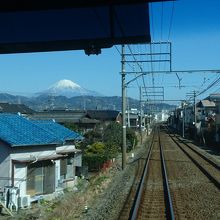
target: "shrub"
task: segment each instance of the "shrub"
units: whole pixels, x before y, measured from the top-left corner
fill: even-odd
[[[137,138],[136,133],[135,135],[135,131],[130,128],[127,128],[126,134],[127,144],[127,150],[128,152],[132,150],[132,148],[136,146],[138,141]]]
[[[89,170],[100,170],[102,165],[107,159],[106,155],[105,154],[105,147],[104,143],[100,142],[96,142],[91,145],[85,150],[85,154],[83,156],[83,163],[87,165],[88,165]]]

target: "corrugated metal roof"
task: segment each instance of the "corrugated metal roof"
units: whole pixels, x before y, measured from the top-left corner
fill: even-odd
[[[56,144],[63,144],[65,140],[71,140],[73,139],[78,140],[84,138],[77,133],[70,130],[52,121],[42,121],[41,123],[36,121],[34,122],[23,117],[15,114],[10,114],[0,113],[0,139],[7,143],[12,147],[19,146],[47,145]]]
[[[31,120],[33,123],[39,126],[48,132],[52,133],[60,139],[64,141],[67,140],[80,140],[84,138],[78,133],[73,131],[72,131],[57,123],[56,123],[52,120]]]

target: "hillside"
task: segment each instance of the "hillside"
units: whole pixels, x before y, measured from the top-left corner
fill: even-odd
[[[36,111],[47,109],[61,109],[65,108],[72,109],[100,109],[121,110],[121,97],[115,96],[109,97],[79,96],[68,98],[64,96],[60,96],[42,95],[35,97],[30,97],[30,98],[22,96],[14,96],[6,93],[2,94],[0,92],[0,102],[19,103],[24,104]],[[155,109],[155,110],[159,111],[163,109],[170,109],[176,107],[165,103],[158,103],[153,106],[145,104],[142,106],[145,112],[149,110]],[[129,108],[139,108],[139,101],[135,99],[129,98],[128,100],[129,104]]]

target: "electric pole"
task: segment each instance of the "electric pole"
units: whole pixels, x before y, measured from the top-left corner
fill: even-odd
[[[196,140],[196,132],[197,134],[196,124],[197,120],[196,115],[196,92],[194,89],[193,93],[194,103],[194,126],[195,136],[194,136]]]
[[[122,49],[121,54],[122,58],[121,65],[122,85],[122,169],[125,169],[126,163],[126,96],[125,98],[126,92],[126,88],[125,75],[126,77],[125,68],[125,47],[126,46],[122,45]]]
[[[193,91],[194,107],[194,122],[196,126],[197,117],[196,119],[196,91]]]
[[[142,90],[141,86],[139,87],[140,93],[140,116],[139,120],[140,118],[139,127],[140,131],[141,145],[143,143],[142,128]]]
[[[189,95],[192,99],[193,97],[193,114],[194,112],[193,120],[193,124],[194,128],[193,126],[194,132],[194,139],[196,139],[196,135],[197,131],[196,126],[197,119],[196,110],[196,91],[195,90],[187,94],[188,97]]]
[[[183,109],[183,115],[182,128],[182,137],[185,138],[185,107],[186,103],[184,101],[182,105]]]

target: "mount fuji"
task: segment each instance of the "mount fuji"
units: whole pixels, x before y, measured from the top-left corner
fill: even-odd
[[[47,89],[37,94],[38,95],[44,95],[51,96],[49,95],[58,96],[64,96],[68,98],[74,97],[77,96],[103,96],[97,92],[89,90],[86,89],[77,84],[70,80],[64,79],[57,82],[51,86]]]

